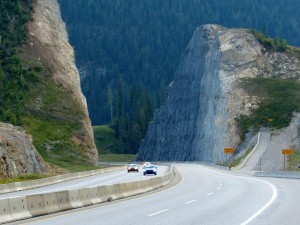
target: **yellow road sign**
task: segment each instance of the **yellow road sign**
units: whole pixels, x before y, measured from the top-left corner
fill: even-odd
[[[233,154],[234,152],[234,148],[224,148],[224,153],[227,154]]]
[[[285,155],[291,155],[292,153],[292,149],[282,149],[282,154]]]

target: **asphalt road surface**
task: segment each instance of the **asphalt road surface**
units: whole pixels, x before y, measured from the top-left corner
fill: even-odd
[[[20,222],[14,224],[23,224],[44,225],[53,224],[57,225],[61,224],[118,225],[133,225],[138,224],[151,225],[236,225],[256,224],[258,225],[295,225],[300,223],[300,212],[298,207],[300,200],[299,189],[300,191],[300,182],[297,180],[264,178],[257,178],[250,176],[242,175],[236,171],[227,171],[204,166],[197,164],[175,164],[176,169],[182,176],[182,181],[170,188],[161,191],[131,199],[118,201],[107,204],[100,204],[96,206],[84,208],[32,219]]]
[[[54,192],[64,190],[78,189],[87,187],[91,187],[107,185],[127,182],[141,180],[148,179],[152,177],[151,175],[143,176],[142,166],[140,166],[139,172],[130,172],[128,173],[126,169],[122,170],[114,171],[93,176],[86,177],[82,178],[59,183],[51,185],[33,189],[16,192],[13,192],[4,194],[0,194],[0,199],[4,198],[29,195],[34,194],[39,194],[43,193]],[[158,171],[157,175],[159,176],[164,174],[169,166],[158,166]]]

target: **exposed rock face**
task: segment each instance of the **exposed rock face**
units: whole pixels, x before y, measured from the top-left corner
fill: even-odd
[[[46,62],[48,67],[51,69],[51,73],[53,78],[58,85],[68,91],[72,96],[74,100],[74,104],[79,105],[83,111],[83,115],[81,119],[82,123],[82,128],[77,136],[73,138],[75,143],[76,142],[83,146],[90,161],[95,165],[98,160],[98,155],[94,140],[91,124],[88,113],[87,108],[86,100],[82,93],[80,85],[80,79],[78,71],[75,65],[73,48],[69,43],[65,25],[61,18],[59,7],[57,0],[37,0],[34,7],[33,21],[28,24],[29,32],[29,39],[33,40],[32,47],[43,49],[39,51],[42,52],[40,60]]]
[[[224,147],[238,147],[240,139],[235,118],[240,114],[249,114],[251,108],[256,108],[260,102],[260,98],[254,95],[247,95],[240,83],[241,78],[245,78],[262,76],[267,77],[276,76],[289,79],[300,79],[300,69],[297,58],[289,56],[285,53],[269,52],[261,45],[250,31],[238,29],[228,29],[215,25],[205,25],[196,30],[183,55],[174,80],[169,86],[164,105],[155,113],[154,120],[150,125],[148,131],[139,151],[138,160],[167,161],[176,160],[205,161],[214,163],[227,160],[223,152]]]
[[[38,173],[45,172],[46,166],[43,160],[34,147],[31,142],[31,139],[25,132],[22,127],[15,127],[12,125],[4,123],[0,123],[0,177],[12,177],[16,176],[20,174],[31,173]]]

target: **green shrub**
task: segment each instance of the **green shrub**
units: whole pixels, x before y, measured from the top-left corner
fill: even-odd
[[[296,82],[281,79],[263,78],[250,78],[243,81],[248,84],[244,86],[246,91],[250,91],[254,93],[260,93],[264,92],[264,99],[260,105],[258,109],[252,111],[252,114],[249,116],[241,115],[237,118],[238,124],[242,134],[242,140],[245,136],[245,135],[251,128],[255,130],[259,129],[261,127],[270,127],[278,129],[288,126],[291,120],[294,111],[300,111],[300,84]],[[273,121],[269,123],[269,119],[272,119]]]

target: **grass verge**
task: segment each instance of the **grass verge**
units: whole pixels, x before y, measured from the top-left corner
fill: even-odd
[[[287,156],[287,159],[288,165],[287,169],[293,171],[300,171],[300,167],[299,169],[297,165],[300,163],[300,150],[293,150],[292,154],[289,156]]]
[[[35,180],[49,177],[52,175],[40,174],[23,174],[25,175],[20,175],[16,177],[12,178],[4,178],[0,179],[0,184],[6,184],[16,182],[22,182],[31,180]]]

